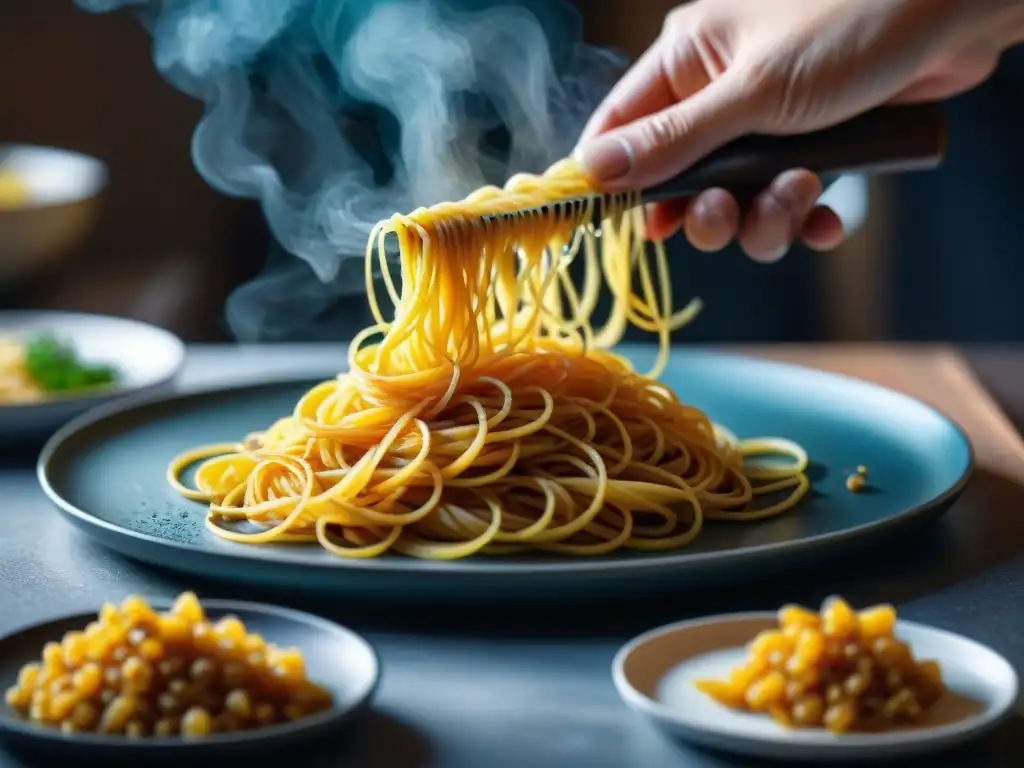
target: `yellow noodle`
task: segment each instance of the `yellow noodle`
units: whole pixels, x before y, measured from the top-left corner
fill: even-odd
[[[592,191],[575,164],[564,160],[541,176],[517,175],[503,188],[483,187],[464,200],[396,215],[374,228],[366,253],[367,290],[374,323],[350,344],[349,371],[306,392],[291,415],[239,443],[198,448],[173,459],[167,471],[170,484],[185,497],[208,502],[207,528],[221,538],[243,543],[312,542],[341,557],[366,558],[393,552],[435,560],[536,550],[569,556],[603,555],[620,549],[669,550],[693,542],[707,520],[752,521],[784,513],[808,493],[807,454],[798,444],[779,438],[738,439],[656,380],[668,358],[670,333],[687,324],[701,308],[698,300],[673,310],[667,261],[661,242],[646,246],[642,202],[634,195],[537,211],[538,206]],[[629,323],[657,335],[659,350],[654,370],[641,374],[612,350]],[[602,329],[590,326],[603,278],[612,298],[611,313]],[[398,242],[401,281],[389,271],[385,244],[390,236]],[[392,316],[386,317],[371,277],[378,263]],[[585,275],[579,288],[571,281],[568,268],[581,253]],[[196,463],[195,488],[186,487],[180,477]]]

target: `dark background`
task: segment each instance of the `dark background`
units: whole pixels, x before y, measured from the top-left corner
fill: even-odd
[[[220,197],[197,176],[189,155],[189,139],[202,107],[165,82],[151,63],[149,34],[127,13],[90,16],[68,0],[5,0],[0,12],[0,141],[65,147],[97,156],[109,164],[111,176],[99,219],[87,238],[54,266],[15,284],[0,285],[0,308],[64,308],[131,316],[163,325],[194,341],[226,338],[222,316],[226,295],[261,269],[270,245],[260,211],[253,203]],[[1024,86],[1024,50],[1012,51],[989,84],[950,103],[951,141],[949,161],[938,173],[872,183],[869,223],[839,253],[822,256],[798,250],[780,264],[768,267],[753,264],[734,251],[709,256],[693,253],[682,243],[672,243],[677,301],[699,293],[708,307],[684,338],[699,341],[790,341],[848,339],[1015,341],[1024,338],[1024,314],[1017,310],[1016,296],[1024,276],[1024,119],[1018,102]],[[614,45],[635,56],[658,31],[668,0],[631,4],[599,0],[579,0],[588,41]]]

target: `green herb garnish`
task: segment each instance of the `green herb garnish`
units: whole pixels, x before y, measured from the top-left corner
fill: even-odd
[[[79,360],[73,346],[49,335],[35,338],[27,344],[25,365],[29,374],[41,388],[49,392],[70,390],[100,386],[113,383],[117,380],[117,371],[113,367],[105,365],[90,365]]]

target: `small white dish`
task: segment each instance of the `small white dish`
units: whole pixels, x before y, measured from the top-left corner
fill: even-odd
[[[822,762],[902,757],[947,749],[975,738],[997,726],[1012,710],[1019,692],[1018,674],[1004,657],[977,642],[946,631],[906,621],[897,621],[896,634],[909,644],[916,658],[938,660],[950,694],[928,711],[926,722],[914,727],[881,734],[833,734],[821,729],[786,729],[765,716],[728,710],[697,690],[694,684],[697,679],[721,679],[745,657],[745,645],[760,631],[778,626],[775,613],[759,612],[717,616],[676,623],[647,632],[628,643],[615,656],[612,672],[615,686],[625,703],[673,736],[702,747],[760,758]]]
[[[26,340],[38,335],[51,334],[72,344],[81,360],[94,364],[109,364],[117,369],[119,377],[114,385],[54,394],[36,402],[21,404],[0,404],[0,438],[47,435],[76,416],[97,405],[125,395],[152,392],[172,383],[185,362],[185,345],[177,336],[165,330],[135,320],[80,313],[44,311],[0,311],[0,336]]]

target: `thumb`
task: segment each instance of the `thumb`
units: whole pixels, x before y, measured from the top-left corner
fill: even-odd
[[[717,148],[751,131],[757,118],[757,107],[746,78],[738,77],[733,70],[726,73],[683,101],[588,140],[576,150],[576,159],[597,186],[605,192],[641,190],[662,182],[680,173]]]

